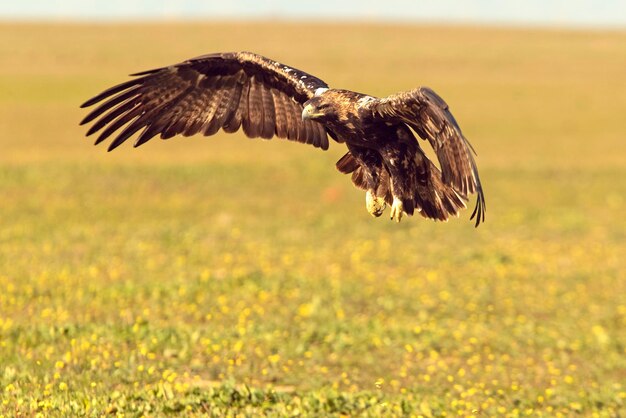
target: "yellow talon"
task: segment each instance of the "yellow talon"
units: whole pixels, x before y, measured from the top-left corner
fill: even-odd
[[[400,222],[404,212],[403,209],[403,205],[401,200],[395,197],[394,196],[393,203],[391,209],[391,220],[396,220],[396,222]]]
[[[384,198],[379,197],[375,196],[372,191],[366,191],[366,207],[368,211],[372,216],[377,217],[381,216],[385,209],[386,205]]]

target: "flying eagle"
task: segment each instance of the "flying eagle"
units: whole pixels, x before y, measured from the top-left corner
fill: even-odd
[[[220,128],[231,134],[241,128],[248,137],[269,139],[274,136],[312,145],[325,151],[329,145],[328,135],[337,142],[346,144],[348,151],[336,164],[338,171],[352,176],[353,184],[366,191],[366,208],[373,216],[380,216],[387,205],[391,205],[391,218],[400,221],[404,213],[411,215],[416,211],[426,218],[444,221],[464,208],[470,194],[477,193],[476,206],[470,219],[476,218],[476,227],[485,219],[485,200],[471,146],[462,133],[446,102],[427,86],[381,98],[341,89],[330,89],[325,82],[305,72],[250,52],[208,54],[170,66],[132,74],[137,77],[108,89],[84,103],[83,108],[104,101],[82,120],[81,125],[96,120],[87,132],[88,136],[102,130],[95,143],[99,143],[116,133],[107,150],[112,150],[142,129],[133,146],[140,146],[158,134],[164,140],[179,134],[186,136],[202,133],[206,136],[215,134]],[[426,157],[413,132],[429,142],[435,151],[441,169]]]

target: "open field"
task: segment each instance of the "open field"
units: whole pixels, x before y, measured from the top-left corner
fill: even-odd
[[[180,415],[361,416],[626,416],[626,45],[626,33],[390,26],[266,24],[120,25],[99,26],[3,24],[0,32],[0,416],[143,416]],[[299,144],[245,139],[241,134],[153,141],[135,150],[128,143],[111,154],[83,138],[81,102],[133,72],[165,65],[207,52],[245,49],[258,52],[317,75],[333,86],[381,95],[429,84],[447,100],[476,151],[487,198],[487,223],[474,230],[469,211],[445,225],[414,217],[397,224],[367,215],[363,196],[333,165],[345,150],[336,144],[326,153]]]

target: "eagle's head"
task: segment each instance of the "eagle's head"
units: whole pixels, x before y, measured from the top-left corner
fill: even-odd
[[[360,117],[359,114],[361,103],[359,99],[363,97],[369,97],[361,94],[339,89],[330,89],[320,88],[315,92],[315,96],[303,104],[302,120],[311,119],[329,126],[335,124],[335,128],[339,129],[338,125],[345,125],[349,122],[353,124],[358,122]],[[354,130],[354,125],[349,128]]]
[[[332,115],[333,111],[333,102],[330,98],[330,95],[325,95],[326,89],[317,89],[322,91],[316,92],[316,95],[305,103],[302,113],[302,120],[312,119],[313,120],[322,120]]]

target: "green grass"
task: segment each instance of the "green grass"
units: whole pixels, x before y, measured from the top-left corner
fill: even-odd
[[[168,414],[230,416],[402,416],[622,416],[626,414],[626,217],[626,130],[623,121],[626,104],[626,33],[396,26],[261,24],[128,25],[106,26],[4,24],[0,25],[0,167],[0,416],[159,416]],[[328,153],[282,141],[247,140],[241,134],[151,142],[136,150],[126,145],[110,155],[83,138],[81,102],[128,74],[209,52],[244,49],[257,51],[313,73],[335,86],[382,95],[427,84],[445,97],[476,149],[487,198],[487,223],[475,230],[467,212],[445,225],[411,217],[399,224],[367,215],[363,194],[333,168],[344,147],[335,144]]]

